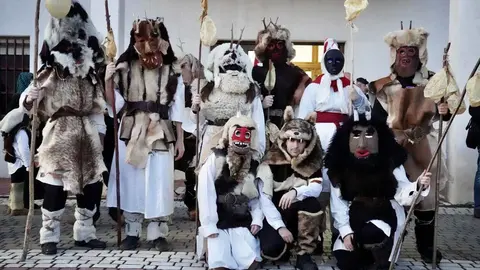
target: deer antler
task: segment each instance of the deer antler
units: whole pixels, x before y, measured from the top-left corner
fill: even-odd
[[[240,37],[237,43],[236,49],[238,49],[240,45],[240,43],[242,39],[243,33],[245,28],[244,26],[241,30]]]
[[[233,31],[233,24],[232,22],[231,33],[231,38],[230,49],[234,48],[233,47],[233,38],[234,40]]]
[[[277,23],[279,18],[278,16],[275,22],[275,26],[277,26]]]
[[[267,29],[267,25],[265,20],[265,16],[262,21],[265,29]]]
[[[178,37],[180,45],[177,45],[177,47],[179,47],[182,52],[184,52],[183,45],[185,42],[181,42],[183,41],[179,38]]]

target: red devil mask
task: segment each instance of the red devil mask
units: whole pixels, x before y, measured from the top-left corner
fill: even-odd
[[[233,148],[236,153],[241,154],[245,154],[250,150],[250,146],[252,138],[252,132],[253,128],[239,126],[235,126],[235,129],[232,135],[230,144]]]

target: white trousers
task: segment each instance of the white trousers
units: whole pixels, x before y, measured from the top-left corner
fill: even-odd
[[[262,260],[260,253],[260,249],[259,240],[253,236],[248,228],[235,228],[233,229],[219,230],[219,235],[215,238],[207,238],[208,257],[207,262],[210,269],[224,267],[222,268],[235,269],[248,269],[254,261],[261,262]]]

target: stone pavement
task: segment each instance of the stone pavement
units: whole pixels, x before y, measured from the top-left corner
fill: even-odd
[[[25,221],[25,217],[11,217],[6,215],[6,199],[0,199],[0,269],[83,269],[91,268],[96,269],[130,268],[137,269],[177,269],[181,270],[196,269],[207,269],[204,261],[197,260],[194,254],[194,222],[187,220],[187,211],[181,202],[176,202],[175,212],[173,216],[170,235],[168,239],[172,245],[174,251],[160,253],[156,251],[147,243],[143,243],[138,251],[121,251],[116,248],[116,225],[108,216],[106,206],[101,207],[102,217],[97,224],[97,234],[99,238],[108,242],[107,250],[90,250],[74,247],[72,235],[72,226],[69,221],[73,218],[74,201],[70,200],[62,221],[62,237],[59,246],[59,254],[55,256],[47,256],[40,254],[38,233],[41,223],[41,216],[39,210],[35,214],[32,232],[31,250],[25,262],[19,262],[23,240]],[[439,244],[445,259],[440,265],[440,269],[480,269],[480,219],[473,219],[472,209],[464,208],[440,208]],[[412,228],[410,228],[398,265],[396,269],[430,269],[419,258],[414,246]],[[325,245],[326,253],[323,257],[315,257],[320,269],[335,269],[335,262],[331,257],[329,250],[330,242],[326,241]],[[294,257],[289,264],[275,265],[267,262],[262,269],[294,269]],[[327,234],[326,239],[331,238]]]

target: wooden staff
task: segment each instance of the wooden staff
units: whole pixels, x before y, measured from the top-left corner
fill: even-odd
[[[24,237],[23,250],[21,258],[21,261],[25,261],[28,253],[30,238],[30,234],[32,225],[32,221],[34,213],[34,181],[35,163],[36,141],[36,137],[38,126],[38,117],[37,113],[38,109],[38,99],[33,102],[33,112],[31,140],[30,151],[29,179],[29,209],[26,224]],[[38,85],[37,75],[38,57],[39,26],[39,22],[40,6],[41,0],[37,0],[36,4],[35,19],[35,31],[34,54],[33,81],[34,86],[37,87]]]
[[[410,219],[413,213],[413,211],[420,196],[421,191],[424,187],[421,187],[419,192],[418,190],[415,195],[411,206],[407,214],[406,221],[396,245],[394,251],[389,269],[390,270],[394,268],[395,263],[395,259],[401,248],[402,243],[405,236]],[[435,159],[448,132],[454,119],[458,112],[461,106],[463,101],[466,94],[466,86],[465,84],[461,97],[457,106],[452,116],[448,122],[444,133],[443,133],[435,151],[427,167],[426,171],[429,172],[433,163],[434,159]],[[469,79],[474,76],[480,64],[480,57],[476,64],[469,77]]]
[[[200,118],[200,108],[199,106],[196,116],[196,155],[195,168],[198,168],[200,161],[200,144],[199,140],[200,134],[200,124],[199,126]],[[198,234],[199,222],[198,197],[198,173],[195,173],[195,207],[196,211],[195,220],[195,230],[197,236]],[[208,5],[208,0],[201,0],[202,12],[200,19],[200,29],[202,28],[204,19],[207,15]],[[201,91],[200,87],[201,73],[201,68],[198,68],[197,81],[197,92],[199,95]],[[198,60],[201,67],[202,46],[202,42],[200,37],[198,52]],[[197,249],[198,244],[195,244],[195,254],[199,253]]]
[[[437,159],[436,177],[435,202],[434,226],[433,254],[432,269],[436,269],[436,265],[438,240],[437,235],[438,237],[438,212],[440,201],[439,195],[440,185],[441,165],[442,155],[442,151],[439,151]],[[449,75],[448,64],[448,52],[450,48],[451,43],[449,42],[444,50],[443,61],[443,67],[447,70],[446,74]],[[438,144],[442,136],[443,126],[443,116],[441,113],[439,119],[439,123]],[[439,103],[444,103],[444,97],[442,97]],[[444,94],[445,94],[445,89]]]
[[[121,210],[120,198],[121,200],[120,193],[120,180],[119,159],[118,136],[118,118],[116,109],[115,98],[115,93],[113,93],[112,98],[112,103],[111,105],[113,113],[114,131],[115,162],[116,176],[116,190],[117,212],[117,246],[120,247],[121,243],[121,231],[122,227],[121,220],[121,213],[120,208]],[[105,0],[105,13],[107,26],[107,30],[110,35],[107,37],[113,40],[109,40],[114,46],[113,31],[111,27],[109,9],[108,4],[108,0]],[[109,52],[114,55],[109,55],[108,48],[106,54],[108,62],[114,62],[114,59],[116,52]]]

